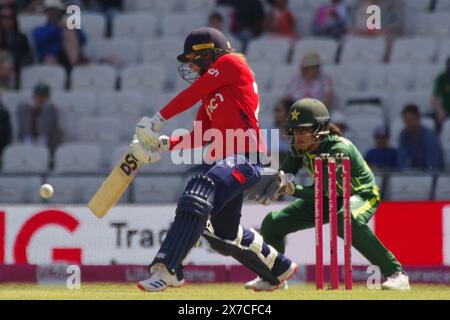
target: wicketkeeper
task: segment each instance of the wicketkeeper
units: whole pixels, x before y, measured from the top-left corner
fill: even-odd
[[[323,103],[315,99],[301,99],[293,104],[284,125],[292,136],[290,152],[277,174],[272,176],[264,176],[250,192],[247,197],[266,205],[282,194],[290,194],[298,199],[280,211],[270,212],[262,222],[261,233],[265,241],[280,252],[285,252],[285,237],[291,233],[315,227],[314,202],[314,186],[304,186],[294,183],[292,177],[303,167],[307,169],[314,177],[314,159],[321,154],[342,154],[350,159],[351,169],[351,196],[350,200],[352,229],[352,244],[371,264],[379,266],[382,273],[388,280],[382,284],[382,289],[403,290],[410,290],[409,280],[398,260],[380,241],[367,224],[374,214],[380,202],[380,193],[373,174],[361,155],[359,151],[351,141],[341,136],[340,129],[330,122],[329,112]],[[342,239],[343,235],[342,182],[342,167],[338,164],[337,180],[338,210],[338,234]],[[256,278],[246,284],[246,288],[252,288],[259,285],[264,279]],[[323,185],[324,199],[323,203],[327,203],[328,181],[324,178]],[[324,222],[329,222],[328,206],[324,206]],[[327,164],[323,165],[323,177],[327,176]]]

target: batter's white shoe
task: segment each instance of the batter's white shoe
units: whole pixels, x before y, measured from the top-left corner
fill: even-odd
[[[157,292],[162,291],[170,287],[180,287],[184,285],[185,281],[184,279],[178,280],[176,275],[170,274],[164,264],[160,263],[157,263],[150,268],[151,277],[149,279],[143,280],[137,283],[137,286],[140,290],[150,292]]]
[[[296,272],[298,268],[298,264],[293,262],[289,268],[289,269],[279,276],[278,277],[278,278],[280,282],[278,285],[272,285],[268,282],[264,281],[260,278],[259,281],[255,281],[254,286],[253,284],[252,289],[255,291],[275,291],[273,290],[284,288],[282,289],[287,289],[287,285],[286,281],[293,276]]]
[[[382,289],[385,290],[407,291],[410,290],[409,279],[407,275],[403,273],[398,271],[391,276],[387,278],[387,279],[381,286]]]

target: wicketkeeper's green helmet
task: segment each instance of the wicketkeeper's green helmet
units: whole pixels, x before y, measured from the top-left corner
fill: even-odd
[[[325,130],[327,125],[330,120],[330,116],[328,111],[325,105],[320,101],[316,99],[307,98],[296,101],[291,107],[288,116],[283,126],[288,129],[293,129],[303,127],[323,127]]]
[[[294,129],[304,127],[313,127],[313,134],[317,139],[321,136],[329,135],[328,125],[330,121],[330,115],[325,105],[320,100],[309,98],[305,98],[297,101],[291,106],[288,116],[283,126],[288,130],[288,134],[293,136]],[[293,137],[291,147],[291,152],[295,155],[299,155],[300,153],[295,144],[295,140]]]

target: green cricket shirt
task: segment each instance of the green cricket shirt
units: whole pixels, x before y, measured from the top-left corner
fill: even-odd
[[[335,135],[328,135],[312,153],[304,152],[302,157],[294,157],[290,152],[287,156],[280,169],[287,173],[297,174],[302,166],[306,168],[312,177],[314,177],[314,159],[321,154],[327,153],[331,155],[342,154],[350,158],[351,174],[351,195],[359,194],[361,195],[379,198],[379,190],[372,172],[359,151],[349,139]],[[306,186],[296,185],[294,197],[305,199],[314,199],[314,185]],[[342,166],[341,161],[337,160],[337,169],[336,180],[338,197],[342,197]],[[323,193],[326,198],[328,194],[327,161],[323,161]]]

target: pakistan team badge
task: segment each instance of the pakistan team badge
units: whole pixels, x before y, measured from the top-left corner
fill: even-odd
[[[291,113],[291,120],[299,120],[298,118],[300,114],[299,112],[294,109]]]

